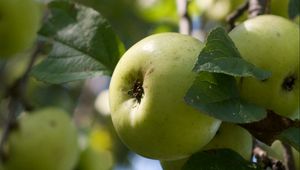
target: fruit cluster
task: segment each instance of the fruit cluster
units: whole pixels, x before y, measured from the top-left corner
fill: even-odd
[[[120,138],[130,149],[143,156],[161,160],[164,168],[175,170],[174,166],[182,165],[188,157],[197,151],[216,148],[229,148],[239,153],[246,159],[250,160],[252,145],[252,136],[248,131],[237,125],[226,123],[202,113],[185,103],[184,96],[197,75],[191,71],[204,44],[193,37],[176,33],[162,33],[148,37],[133,45],[121,58],[114,71],[110,86],[110,104],[113,124]],[[266,80],[262,81],[249,77],[237,78],[237,83],[241,97],[248,101],[273,111],[280,115],[299,120],[299,27],[287,19],[272,15],[264,15],[250,19],[239,25],[228,34],[231,38],[244,59],[258,67],[272,72],[272,76]]]

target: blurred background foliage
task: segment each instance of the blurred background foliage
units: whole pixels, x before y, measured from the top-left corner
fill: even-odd
[[[84,81],[80,81],[57,85],[47,84],[30,78],[26,88],[25,98],[29,107],[35,109],[47,106],[56,106],[62,108],[71,113],[78,128],[79,134],[79,140],[82,150],[81,157],[76,170],[103,170],[101,169],[92,169],[92,167],[86,167],[86,165],[97,167],[101,166],[105,170],[111,169],[122,170],[132,169],[135,170],[160,169],[158,161],[154,161],[143,159],[132,153],[124,146],[117,136],[114,129],[111,121],[108,103],[108,90],[110,78],[103,76]],[[72,0],[90,7],[98,11],[109,21],[117,35],[121,38],[127,49],[141,39],[153,33],[166,32],[178,32],[178,24],[179,18],[177,13],[175,0]],[[232,0],[232,3],[224,3],[229,0],[219,1],[219,5],[215,0],[189,0],[188,12],[192,18],[194,33],[197,38],[203,39],[207,30],[218,25],[224,25],[226,16],[233,11],[245,1],[243,0]],[[10,87],[23,73],[29,61],[32,49],[28,50],[8,60],[0,60],[0,120],[1,126],[6,118],[8,101],[6,94]],[[275,14],[281,15],[287,17],[287,10],[281,8],[287,8],[287,0],[273,0],[281,2],[275,4],[272,9]],[[45,4],[50,0],[39,0]],[[46,9],[46,5],[41,5],[42,10]],[[246,13],[241,20],[247,18]],[[47,56],[40,56],[41,60]],[[141,165],[144,169],[139,169]]]

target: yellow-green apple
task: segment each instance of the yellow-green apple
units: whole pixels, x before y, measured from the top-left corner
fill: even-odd
[[[286,17],[288,17],[288,12],[289,0],[272,0],[270,6],[270,13],[274,15],[278,15],[284,17],[288,18]]]
[[[163,170],[182,170],[182,169],[184,165],[188,160],[188,158],[183,158],[185,159],[172,160],[168,161],[164,160],[166,161],[160,161],[161,166]]]
[[[208,19],[216,20],[218,21],[223,20],[234,10],[245,1],[241,0],[196,0],[199,7],[202,11],[207,18],[208,16]]]
[[[282,17],[271,15],[262,15],[246,21],[235,28],[229,34],[244,59],[258,67],[272,72],[272,77],[262,81],[251,77],[241,78],[238,82],[240,93],[242,97],[250,102],[274,111],[278,114],[295,119],[299,119],[300,114],[299,111],[299,27],[294,23]]]
[[[204,146],[212,139],[220,125],[220,120],[208,116],[198,111],[189,105],[185,103],[184,98],[185,94],[192,84],[196,76],[192,69],[203,46],[201,42],[190,36],[184,35],[177,33],[162,33],[150,36],[138,42],[125,53],[115,68],[110,85],[110,103],[112,120],[115,128],[118,134],[123,141],[129,148],[137,153],[146,157],[163,160],[179,159],[186,157],[199,150]]]
[[[9,57],[17,53],[22,51],[31,46],[36,37],[37,32],[39,27],[41,13],[39,4],[34,0],[0,0],[0,58]]]
[[[204,150],[213,149],[217,149],[226,148],[231,149],[236,152],[240,154],[244,159],[249,160],[250,160],[252,151],[252,137],[250,133],[248,131],[241,127],[237,125],[228,123],[222,123],[221,126],[214,137],[204,148]]]
[[[4,164],[6,170],[72,170],[76,163],[79,153],[76,128],[65,111],[55,108],[45,108],[20,117],[17,128],[10,134],[8,142],[8,156]]]
[[[273,150],[277,155],[276,159],[277,159],[283,162],[284,164],[284,149],[282,143],[278,140],[277,140],[272,143],[271,147]],[[295,162],[296,170],[300,170],[300,163],[299,159],[300,161],[299,153],[296,149],[292,147],[292,151],[293,157]]]
[[[252,137],[250,133],[248,131],[237,125],[228,123],[222,123],[219,129],[214,137],[203,149],[203,150],[216,149],[226,148],[231,149],[236,152],[240,154],[244,159],[249,160],[250,160],[252,151]],[[185,158],[185,159],[174,160],[170,161],[161,161],[161,164],[164,170],[180,170],[188,159],[189,158]]]
[[[110,152],[109,151],[105,151],[101,152],[93,149],[94,148],[88,147],[85,150],[84,149],[80,155],[80,158],[78,164],[76,168],[76,170],[110,170],[112,166],[113,162],[112,156]]]

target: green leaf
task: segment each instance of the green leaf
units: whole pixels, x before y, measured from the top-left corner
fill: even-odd
[[[300,152],[300,128],[291,127],[293,128],[289,128],[283,131],[279,136],[279,138],[280,140],[289,144],[293,147]]]
[[[202,51],[201,51],[196,64],[193,70],[197,72],[205,71],[215,73],[222,73],[227,74],[232,76],[247,77],[251,76],[256,78],[260,80],[264,80],[271,76],[271,73],[263,70],[244,60],[235,46],[233,42],[227,34],[223,28],[219,27],[211,31],[212,32],[208,36],[206,44]]]
[[[236,86],[235,79],[231,76],[223,74],[218,74],[206,72],[200,72],[196,78],[193,84],[186,94],[185,99],[186,103],[187,103],[195,108],[200,111],[223,121],[237,123],[248,123],[260,120],[264,118],[267,114],[265,109],[252,104],[247,102],[240,99],[238,91]]]
[[[91,8],[69,2],[59,1],[54,1],[49,4],[49,17],[46,22],[42,27],[39,33],[41,37],[46,38],[53,41],[53,47],[48,57],[38,65],[33,68],[32,73],[37,79],[51,83],[62,83],[102,75],[111,75],[120,57],[124,51],[123,45],[117,36],[116,36],[108,22],[101,16],[101,14]]]
[[[198,73],[198,75],[190,89],[188,91],[185,97],[185,101],[192,106],[200,111],[223,121],[237,123],[248,123],[261,120],[267,115],[266,110],[263,108],[247,102],[240,98],[239,93],[234,76],[243,77],[252,76],[264,81],[271,75],[270,73],[258,68],[242,59],[239,52],[230,38],[226,33],[223,28],[215,28],[209,35],[205,46],[199,55],[198,60],[193,70]]]
[[[183,169],[184,170],[262,170],[262,168],[258,167],[256,164],[249,162],[245,160],[237,153],[236,152],[229,149],[220,149],[216,150],[211,150],[200,152],[197,153],[191,156],[188,161],[184,164]]]
[[[300,15],[300,1],[298,0],[289,0],[288,13],[290,18],[294,19],[296,16]]]

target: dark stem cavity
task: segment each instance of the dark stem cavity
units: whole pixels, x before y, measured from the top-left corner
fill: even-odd
[[[283,82],[282,85],[282,89],[286,91],[292,91],[296,82],[296,80],[295,76],[291,75],[291,76],[286,77]]]
[[[129,92],[128,90],[128,95],[129,95],[134,98],[139,102],[137,103],[140,103],[142,98],[144,94],[143,83],[142,81],[138,79],[139,80],[136,80],[131,90]]]

